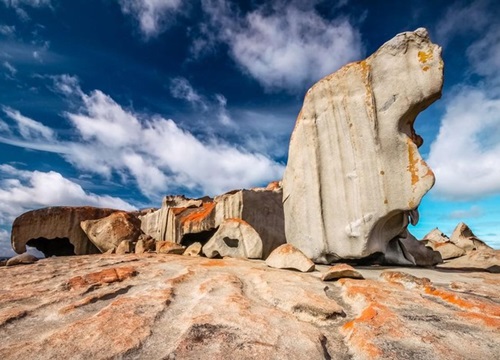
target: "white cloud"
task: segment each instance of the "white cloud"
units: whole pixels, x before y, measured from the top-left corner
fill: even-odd
[[[490,97],[484,89],[465,87],[449,100],[437,138],[431,146],[428,162],[436,175],[436,182],[434,193],[450,199],[473,198],[500,192],[500,169],[498,162],[500,155],[500,99]]]
[[[4,35],[5,36],[11,36],[15,34],[15,26],[4,25],[0,25],[0,34]]]
[[[483,216],[484,212],[482,208],[481,207],[476,205],[472,205],[469,209],[461,210],[456,210],[451,212],[448,217],[450,219],[455,219],[463,221],[464,219],[473,218],[478,218],[482,216]]]
[[[195,90],[187,79],[181,77],[177,77],[172,79],[170,85],[170,91],[173,97],[185,100],[194,106],[200,106],[203,110],[207,110],[208,106],[206,102],[206,99]]]
[[[146,38],[158,35],[161,32],[169,26],[168,22],[173,20],[173,15],[179,12],[183,4],[181,0],[118,0],[123,13],[132,16],[138,22],[140,30]]]
[[[201,29],[207,46],[212,46],[212,31],[216,33],[219,40],[227,44],[231,56],[243,70],[258,81],[268,90],[285,89],[289,91],[301,91],[306,87],[349,62],[360,58],[362,53],[361,36],[346,18],[338,18],[331,20],[324,19],[311,7],[300,8],[293,4],[278,2],[273,7],[263,6],[243,16],[239,15],[226,0],[203,0],[202,4],[205,12],[209,17],[211,25]],[[194,53],[199,53],[204,42],[195,41]]]
[[[2,1],[6,6],[17,7],[22,5],[26,5],[34,7],[50,6],[51,4],[51,0],[2,0]]]
[[[490,2],[480,1],[471,5],[477,13],[471,14],[472,18],[478,16],[490,21],[481,25],[481,33],[475,34],[478,38],[468,47],[467,52],[471,72],[484,78],[473,85],[458,84],[454,87],[446,102],[446,108],[437,138],[431,145],[428,162],[436,175],[436,183],[434,194],[449,199],[472,199],[500,193],[500,169],[498,162],[500,155],[500,74],[497,70],[500,65],[500,27],[491,14],[490,8],[486,7]],[[447,34],[451,37],[460,33],[461,22],[447,28]],[[468,36],[475,36],[471,32]]]
[[[3,67],[7,69],[9,72],[11,76],[15,76],[17,72],[17,69],[11,64],[7,61],[4,61],[2,65],[3,65]]]
[[[54,139],[54,134],[53,130],[39,122],[27,117],[22,115],[20,112],[9,107],[3,106],[2,109],[5,114],[10,118],[16,122],[19,132],[23,139],[28,140],[41,139],[50,141]]]
[[[215,195],[234,188],[257,186],[269,181],[281,178],[284,166],[259,153],[250,152],[244,149],[230,145],[213,136],[202,141],[189,132],[181,128],[172,120],[157,116],[141,115],[123,108],[110,97],[98,90],[85,94],[79,88],[62,92],[80,94],[81,108],[75,112],[68,112],[66,116],[73,126],[77,140],[70,142],[51,142],[50,147],[39,145],[40,141],[33,140],[28,142],[10,138],[6,134],[0,141],[18,146],[58,152],[76,168],[88,174],[98,174],[109,179],[116,173],[126,185],[133,180],[144,195],[155,199],[160,197],[168,191],[190,190],[202,194]],[[225,106],[225,99],[220,96],[218,102]],[[11,113],[16,112],[10,108]]]

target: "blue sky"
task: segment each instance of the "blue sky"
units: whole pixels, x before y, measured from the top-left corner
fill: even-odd
[[[420,224],[410,230],[420,238],[436,226],[449,235],[458,222],[465,221],[481,239],[500,249],[500,13],[497,1],[283,1],[163,0],[0,0],[0,255],[10,255],[10,227],[14,218],[27,210],[54,205],[91,205],[128,209],[159,206],[165,194],[215,195],[231,189],[254,187],[281,178],[287,158],[288,141],[306,90],[316,81],[349,62],[365,58],[397,33],[426,26],[433,40],[444,48],[445,82],[442,98],[418,117],[415,127],[425,141],[420,151],[436,174],[436,184],[420,205]]]

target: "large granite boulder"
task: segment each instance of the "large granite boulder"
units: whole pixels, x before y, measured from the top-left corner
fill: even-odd
[[[203,247],[203,254],[210,258],[214,257],[219,255],[223,257],[227,256],[236,258],[259,259],[262,257],[262,240],[259,235],[253,227],[243,220],[239,219],[226,219],[220,226],[217,231],[213,236]]]
[[[121,211],[117,211],[104,218],[93,220],[86,220],[81,222],[80,225],[83,230],[95,246],[103,253],[111,249],[116,248],[125,240],[136,242],[142,233],[140,228],[141,224],[140,220],[133,215],[129,213]]]
[[[417,115],[440,97],[443,80],[443,62],[441,58],[441,48],[430,41],[426,30],[421,28],[413,32],[402,33],[386,43],[366,60],[350,64],[317,82],[307,93],[291,137],[288,161],[283,180],[283,196],[286,238],[315,262],[328,263],[340,259],[359,259],[378,253],[385,253],[390,241],[404,235],[409,222],[416,223],[418,216],[417,208],[423,196],[434,184],[434,175],[417,151],[423,140],[414,130],[413,124]],[[405,254],[401,251],[397,259],[406,260]]]
[[[494,273],[500,273],[500,250],[482,248],[478,250],[472,250],[466,253],[466,255],[448,261],[443,264],[437,266],[441,268],[452,269],[475,270],[482,270]]]
[[[12,228],[11,238],[12,248],[18,253],[22,253],[26,252],[26,245],[31,246],[44,253],[46,257],[57,255],[80,255],[100,253],[98,249],[89,239],[80,226],[81,221],[103,218],[118,210],[111,209],[90,207],[49,207],[27,212],[15,219]]]

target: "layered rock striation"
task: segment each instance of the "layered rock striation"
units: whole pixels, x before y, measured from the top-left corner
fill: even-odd
[[[417,115],[440,97],[443,80],[443,66],[440,47],[431,42],[425,29],[418,29],[414,32],[402,33],[386,43],[376,52],[365,60],[347,65],[316,83],[307,93],[290,140],[289,155],[283,182],[283,198],[287,241],[297,247],[316,262],[327,263],[340,259],[360,259],[377,253],[388,254],[393,263],[417,263],[408,256],[409,251],[399,239],[408,239],[407,225],[418,221],[417,208],[423,196],[434,185],[434,175],[417,151],[423,139],[414,132],[413,124]]]

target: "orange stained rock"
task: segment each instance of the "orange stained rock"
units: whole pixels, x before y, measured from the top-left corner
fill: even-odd
[[[209,217],[214,209],[216,204],[213,202],[205,202],[207,203],[203,203],[201,207],[195,209],[191,212],[184,216],[180,218],[180,223],[184,225],[185,224],[196,222],[200,222],[204,220]]]
[[[425,293],[438,297],[447,302],[463,309],[470,310],[486,314],[493,316],[500,317],[500,305],[499,305],[484,301],[471,299],[465,299],[459,296],[452,292],[435,288],[431,286],[426,286],[424,289]]]
[[[97,272],[71,278],[67,283],[69,288],[76,289],[84,287],[95,284],[103,284],[108,283],[119,282],[136,275],[137,273],[134,267],[128,266],[126,267],[110,268]]]
[[[488,327],[494,328],[500,331],[500,318],[492,316],[489,316],[491,315],[487,313],[465,312],[459,312],[458,314],[459,316],[469,320],[478,320]]]
[[[407,141],[408,145],[408,158],[409,162],[408,169],[411,175],[411,183],[414,187],[419,180],[418,171],[417,163],[418,165],[418,158],[416,155],[415,144],[408,137]]]
[[[433,59],[432,49],[427,51],[419,51],[418,54],[419,61],[424,64]]]

